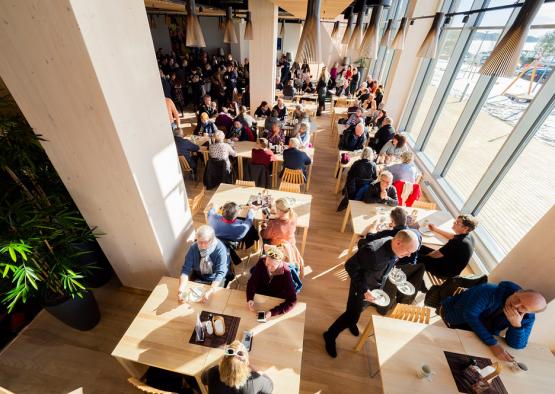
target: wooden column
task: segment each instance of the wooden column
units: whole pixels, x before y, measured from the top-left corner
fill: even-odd
[[[190,235],[192,224],[182,177],[166,108],[144,5],[141,1],[112,2],[108,8],[104,2],[65,0],[46,2],[39,0],[8,0],[0,2],[0,74],[31,126],[45,138],[44,148],[88,224],[97,227],[104,233],[99,242],[123,284],[132,287],[151,289],[163,275],[177,274],[183,260],[185,244],[182,240]]]
[[[251,12],[254,39],[250,43],[249,53],[250,73],[250,102],[251,108],[255,108],[263,101],[273,102],[275,94],[276,65],[277,47],[277,27],[278,8],[276,4],[269,0],[249,0],[249,9]]]

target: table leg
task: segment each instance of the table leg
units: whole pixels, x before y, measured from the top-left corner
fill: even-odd
[[[349,245],[348,253],[347,257],[349,257],[351,256],[353,251],[354,245],[358,237],[359,236],[355,233],[354,232]]]
[[[272,188],[275,189],[277,188],[277,182],[278,166],[278,162],[277,160],[273,162],[272,167]]]
[[[349,216],[351,212],[351,208],[350,203],[349,203],[346,209],[345,215],[344,218],[341,229],[342,234],[345,230]]]
[[[237,156],[238,168],[238,179],[243,180],[243,158],[239,156],[238,158]]]
[[[307,181],[306,188],[306,192],[310,191],[309,190],[311,178],[312,171],[313,165],[310,165],[308,171]]]
[[[340,155],[339,155],[337,160],[333,175],[335,177],[336,177],[340,166],[340,162],[341,158]]]
[[[202,383],[201,376],[202,375],[196,375],[195,378],[200,389],[202,394],[208,394],[208,392],[206,386]]]
[[[343,167],[341,165],[339,168],[339,173],[337,178],[335,190],[335,194],[337,194],[339,192],[341,184],[343,171]]]
[[[370,316],[370,319],[354,349],[355,353],[356,352],[360,351],[373,330],[372,318]]]
[[[303,231],[303,236],[301,246],[301,250],[300,252],[301,256],[304,256],[304,252],[306,244],[308,229],[308,227],[305,227]]]
[[[140,379],[143,377],[146,372],[148,368],[148,366],[118,357],[113,356],[116,358],[116,359],[120,364],[130,375],[131,376]]]

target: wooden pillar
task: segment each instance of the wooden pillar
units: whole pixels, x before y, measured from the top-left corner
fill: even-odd
[[[5,0],[0,3],[0,74],[33,129],[45,138],[43,145],[49,157],[88,224],[99,228],[104,234],[99,241],[122,283],[128,286],[147,289],[152,288],[162,275],[176,274],[182,263],[185,245],[182,240],[190,235],[192,228],[191,216],[187,204],[186,194],[167,113],[144,5],[141,1],[111,2],[108,8],[104,2],[68,0],[49,2],[38,0]]]
[[[275,94],[276,64],[277,48],[277,27],[278,8],[276,4],[269,0],[249,0],[249,9],[251,12],[254,39],[250,43],[249,53],[250,73],[250,102],[251,108],[255,108],[263,101],[273,102]]]

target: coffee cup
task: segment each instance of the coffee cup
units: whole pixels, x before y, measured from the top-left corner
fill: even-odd
[[[431,378],[434,373],[430,367],[424,363],[417,372],[417,376],[422,379],[426,379],[431,380]]]

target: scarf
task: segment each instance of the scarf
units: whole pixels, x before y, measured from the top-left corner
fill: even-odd
[[[213,273],[213,264],[211,260],[210,255],[214,252],[217,245],[216,239],[214,239],[211,244],[207,249],[203,249],[199,248],[200,256],[200,271],[202,275],[209,275]]]

